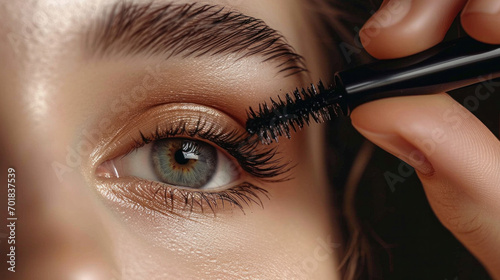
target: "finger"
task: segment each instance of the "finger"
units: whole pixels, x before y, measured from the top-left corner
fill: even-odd
[[[367,138],[384,149],[415,167],[421,180],[430,203],[439,220],[489,269],[492,274],[500,277],[500,198],[500,141],[473,115],[446,94],[427,96],[401,97],[380,100],[362,105],[353,111],[352,118],[353,125]]]
[[[360,31],[360,38],[363,45],[368,52],[373,56],[379,59],[397,58],[406,56],[420,52],[433,46],[442,41],[447,31],[450,27],[453,21],[465,4],[466,0],[392,0],[388,1],[384,1],[384,5],[368,20]]]
[[[461,22],[463,27],[468,34],[475,39],[486,43],[495,44],[500,44],[500,1],[496,0],[470,0],[465,7],[461,15]]]

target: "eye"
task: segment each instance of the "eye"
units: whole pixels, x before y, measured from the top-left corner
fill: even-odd
[[[240,171],[234,162],[223,152],[216,148],[212,145],[202,141],[184,138],[167,138],[158,140],[139,148],[123,157],[115,159],[112,163],[117,169],[117,177],[132,176],[140,178],[163,183],[181,188],[203,190],[215,190],[227,186],[239,179]]]
[[[207,209],[214,213],[218,211],[231,210],[234,206],[244,212],[244,208],[256,204],[263,207],[262,198],[269,198],[267,188],[273,183],[288,180],[289,162],[281,157],[276,147],[261,145],[258,138],[247,134],[246,130],[232,118],[212,108],[193,104],[163,104],[149,109],[123,124],[98,152],[100,159],[96,161],[95,173],[99,192],[110,201],[135,209],[144,209],[168,215],[173,214],[178,215],[189,214],[193,212],[204,213]]]

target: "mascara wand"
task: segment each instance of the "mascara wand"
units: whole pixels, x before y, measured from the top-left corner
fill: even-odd
[[[246,129],[250,134],[258,136],[263,143],[268,144],[278,140],[281,136],[291,137],[291,132],[300,129],[313,122],[321,123],[339,115],[349,116],[351,111],[358,106],[367,102],[388,97],[433,94],[452,90],[500,77],[500,46],[487,44],[476,41],[469,37],[465,37],[442,43],[421,53],[404,58],[381,61],[338,72],[334,75],[334,83],[326,88],[320,81],[318,86],[312,85],[306,89],[297,89],[281,98],[271,99],[270,104],[264,103],[259,105],[257,110],[249,108]]]

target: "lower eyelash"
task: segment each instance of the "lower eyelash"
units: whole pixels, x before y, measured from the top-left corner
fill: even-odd
[[[270,199],[268,191],[250,183],[244,182],[240,184],[221,191],[211,192],[184,189],[171,186],[158,182],[147,182],[141,178],[136,178],[124,188],[123,185],[115,183],[109,189],[113,197],[123,201],[131,202],[141,208],[149,209],[159,213],[183,216],[181,213],[189,213],[196,212],[204,214],[209,210],[216,216],[216,210],[236,207],[245,214],[244,207],[252,204],[256,204],[263,208],[263,197]]]
[[[268,192],[264,189],[249,183],[243,183],[241,184],[219,192],[212,192],[194,191],[169,187],[167,186],[158,186],[154,194],[160,194],[164,198],[165,206],[173,211],[174,203],[176,200],[176,196],[178,196],[184,205],[183,210],[189,207],[189,212],[192,213],[196,204],[203,214],[206,208],[210,209],[215,216],[216,210],[220,208],[224,209],[227,204],[232,207],[237,207],[245,214],[243,204],[250,206],[253,202],[263,208],[263,203],[259,193],[269,199]]]

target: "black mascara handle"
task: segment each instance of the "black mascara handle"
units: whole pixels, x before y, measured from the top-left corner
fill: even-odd
[[[444,92],[474,84],[485,80],[500,77],[500,45],[492,45],[479,42],[469,37],[465,37],[442,43],[421,53],[398,59],[381,61],[335,73],[335,90],[341,90],[341,104],[347,114],[357,106],[366,102],[388,97],[429,94]]]

